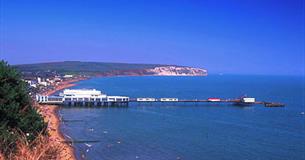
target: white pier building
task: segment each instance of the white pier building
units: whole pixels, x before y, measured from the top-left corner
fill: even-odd
[[[107,101],[107,95],[103,93],[100,91],[93,89],[65,89],[61,95],[63,96],[65,102],[66,101]]]
[[[100,91],[99,90],[91,89],[66,89],[58,96],[50,96],[36,95],[36,99],[38,103],[51,104],[63,104],[71,106],[112,106],[119,105],[117,106],[124,105],[128,105],[129,99],[129,97],[123,96],[108,96]]]

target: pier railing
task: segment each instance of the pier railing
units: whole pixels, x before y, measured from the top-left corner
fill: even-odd
[[[168,98],[159,98],[161,99],[153,98],[146,98],[147,100],[143,98],[131,98],[125,101],[98,101],[94,100],[82,101],[71,101],[73,100],[66,101],[62,99],[52,99],[48,100],[48,98],[44,98],[43,102],[42,100],[37,103],[46,104],[56,105],[77,106],[85,106],[89,107],[94,106],[128,106],[129,103],[151,103],[149,104],[156,103],[172,103],[170,104],[177,103],[203,103],[220,104],[224,104],[224,103],[228,104],[232,104],[242,106],[256,105],[258,104],[263,105],[266,107],[282,107],[286,105],[282,103],[270,102],[261,101],[247,102],[242,101],[242,99],[216,99],[218,100],[212,99],[214,100],[206,99],[188,99]]]

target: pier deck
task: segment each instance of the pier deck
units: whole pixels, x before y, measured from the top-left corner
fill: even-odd
[[[229,103],[243,105],[254,105],[256,104],[263,105],[266,107],[283,107],[286,105],[282,103],[272,102],[259,101],[248,103],[241,102],[241,100],[239,99],[222,99],[218,101],[212,101],[205,99],[180,99],[176,101],[162,101],[158,99],[157,99],[154,101],[137,101],[137,99],[130,99],[129,102],[140,103],[209,103],[213,104],[222,103]]]
[[[162,101],[159,99],[154,100],[156,101],[137,101],[136,97],[135,99],[130,99],[129,102],[141,102],[139,103],[144,102],[209,102],[213,103],[222,102],[240,102],[240,100],[238,99],[232,99],[234,100],[230,99],[217,101],[212,102],[214,101],[210,101],[206,99],[180,99],[176,101]]]
[[[75,106],[86,106],[84,107],[99,106],[105,107],[114,106],[128,106],[129,103],[143,103],[148,104],[159,103],[163,104],[164,103],[168,103],[172,104],[179,103],[195,103],[224,104],[234,104],[242,106],[253,105],[263,105],[266,107],[283,107],[286,105],[282,103],[271,102],[259,101],[248,103],[243,102],[239,99],[222,99],[218,101],[212,101],[205,99],[181,99],[173,101],[163,101],[159,99],[155,99],[154,101],[139,101],[135,98],[132,98],[128,100],[130,101],[103,102],[89,101],[78,102],[68,101],[70,102],[56,101],[49,101],[39,102],[42,104],[58,105]]]
[[[177,103],[202,103],[225,104],[223,103],[233,104],[241,106],[245,106],[259,104],[263,105],[266,107],[281,107],[286,106],[282,103],[270,102],[260,101],[256,101],[256,99],[248,97],[245,95],[239,98],[229,98],[225,99],[219,98],[195,99],[185,99],[181,98],[181,99],[173,97],[161,98],[144,97],[140,98],[131,98],[127,96],[110,96],[105,94],[100,91],[93,89],[65,89],[64,92],[57,96],[36,95],[36,101],[41,104],[65,105],[66,106],[85,106],[89,107],[96,106],[128,106],[129,103],[172,103],[170,104]]]

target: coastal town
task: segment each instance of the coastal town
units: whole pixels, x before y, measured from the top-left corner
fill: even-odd
[[[56,74],[52,76],[42,76],[27,78],[22,79],[28,84],[27,86],[30,92],[29,93],[33,100],[33,102],[37,109],[44,119],[44,120],[48,125],[47,129],[49,134],[49,138],[56,147],[60,148],[59,152],[57,156],[59,159],[66,160],[75,160],[74,150],[71,143],[66,142],[67,137],[63,135],[63,134],[60,130],[60,118],[57,112],[58,112],[59,106],[55,105],[41,105],[35,101],[35,97],[37,94],[50,95],[56,92],[65,88],[76,85],[72,83],[89,78],[85,76],[67,75],[58,75]]]
[[[73,84],[71,83],[75,82],[89,78],[89,76],[81,75],[64,75],[56,74],[54,73],[53,75],[27,76],[23,76],[23,80],[27,83],[28,88],[32,97],[38,94],[42,94],[49,95],[58,90],[60,90],[67,87],[71,87]]]

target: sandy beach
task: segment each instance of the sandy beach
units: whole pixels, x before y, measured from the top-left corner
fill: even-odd
[[[60,160],[75,160],[74,150],[72,146],[69,144],[64,142],[66,141],[66,140],[60,130],[60,123],[61,123],[57,112],[59,108],[59,106],[53,105],[38,105],[40,112],[43,116],[46,123],[47,121],[48,125],[48,131],[50,138],[50,140],[54,142],[55,144],[61,148],[60,153]]]
[[[73,146],[70,144],[66,143],[66,140],[60,130],[60,118],[58,114],[58,112],[59,106],[55,105],[44,105],[36,104],[46,123],[48,123],[48,131],[50,136],[50,140],[55,142],[54,143],[62,148],[60,152],[60,160],[75,160],[76,158],[74,152]],[[59,85],[55,86],[55,89],[49,90],[43,93],[45,95],[49,95],[53,94],[58,91],[69,87],[75,86],[74,82],[81,81],[79,80],[83,80],[86,78],[77,78],[75,79],[69,80],[61,82]]]

